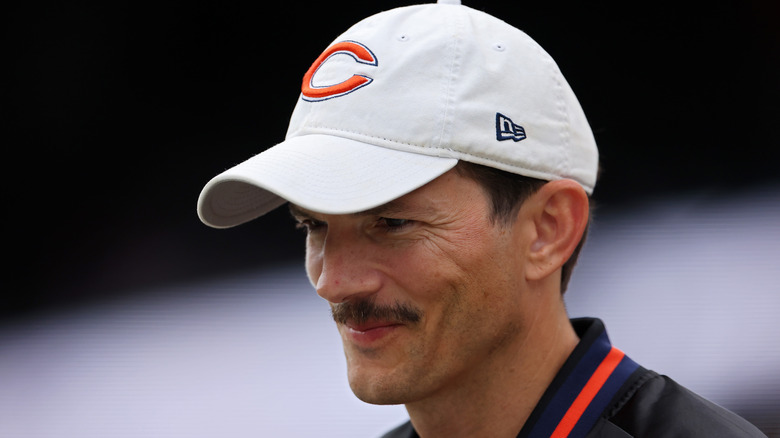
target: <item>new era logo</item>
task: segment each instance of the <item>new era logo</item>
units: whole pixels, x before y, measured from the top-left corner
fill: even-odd
[[[499,113],[496,113],[496,135],[498,141],[512,140],[516,142],[520,141],[526,138],[526,134],[523,127],[514,123],[511,119]]]

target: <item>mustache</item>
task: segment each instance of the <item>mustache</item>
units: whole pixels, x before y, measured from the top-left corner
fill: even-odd
[[[357,300],[334,304],[331,307],[331,313],[333,318],[336,323],[343,324],[350,322],[360,324],[375,320],[386,321],[390,321],[398,323],[415,323],[421,320],[422,314],[420,310],[410,305],[398,302],[392,305],[377,305],[373,299],[361,299]]]

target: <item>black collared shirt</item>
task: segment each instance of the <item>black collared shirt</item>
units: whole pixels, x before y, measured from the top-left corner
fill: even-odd
[[[602,321],[592,318],[579,318],[571,321],[581,340],[551,383],[517,436],[519,438],[578,437],[583,438],[672,437],[766,437],[756,427],[737,415],[693,393],[667,377],[643,368],[611,344]],[[407,422],[384,435],[383,438],[419,438],[411,423]]]

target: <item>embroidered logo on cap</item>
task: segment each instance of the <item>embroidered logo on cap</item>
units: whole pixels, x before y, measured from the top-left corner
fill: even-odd
[[[496,135],[498,141],[512,140],[516,142],[526,139],[526,134],[523,127],[514,123],[510,118],[500,113],[496,113]]]
[[[349,78],[342,82],[326,86],[315,86],[312,81],[318,70],[332,57],[339,54],[351,56],[357,63],[368,65],[377,66],[378,62],[374,54],[364,45],[355,41],[342,41],[331,46],[322,53],[315,61],[304,76],[302,86],[302,94],[304,100],[314,102],[338,97],[352,92],[369,84],[374,80],[370,77],[362,74],[354,74]]]

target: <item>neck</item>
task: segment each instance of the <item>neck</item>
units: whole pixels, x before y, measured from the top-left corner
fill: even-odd
[[[535,309],[518,337],[506,347],[480,362],[480,367],[462,378],[461,382],[448,392],[406,405],[411,421],[421,438],[446,437],[450,438],[467,437],[514,438],[518,434],[548,386],[579,341],[569,321],[560,297],[556,297],[557,301]]]

